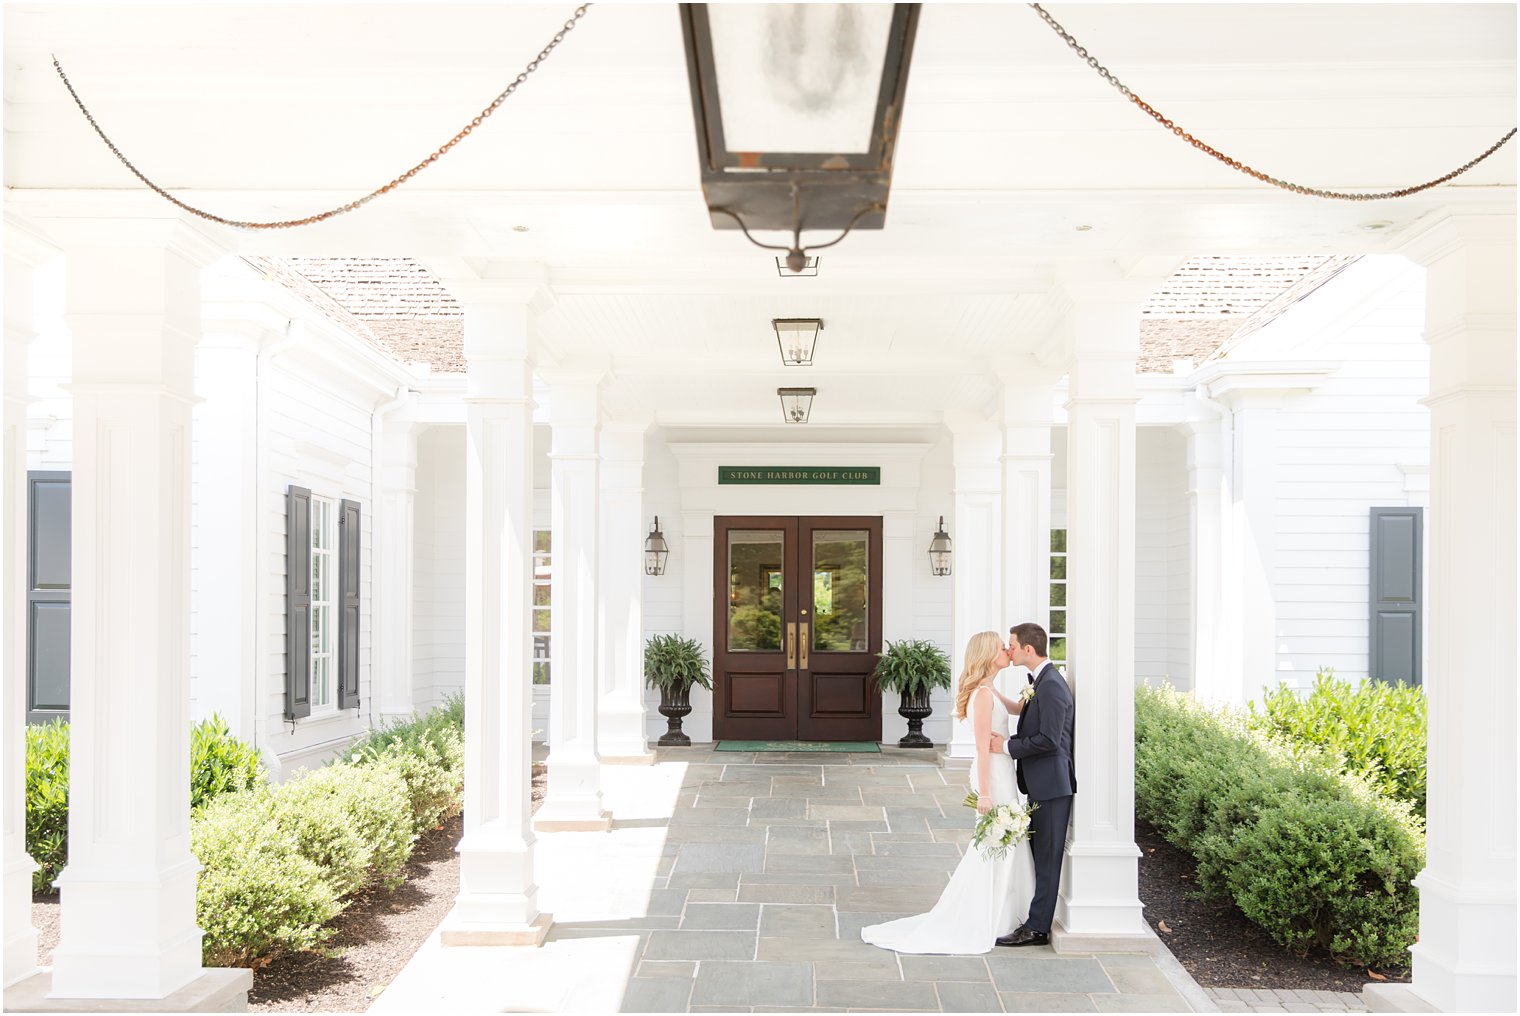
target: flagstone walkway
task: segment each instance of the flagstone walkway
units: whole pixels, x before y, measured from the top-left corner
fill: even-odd
[[[540,833],[536,853],[540,908],[555,918],[543,949],[441,949],[434,935],[370,1011],[561,1011],[644,1012],[853,1011],[1218,1011],[1170,954],[1057,955],[1051,948],[997,949],[984,956],[900,956],[860,942],[861,926],[928,909],[937,898],[969,837],[970,813],[963,808],[965,769],[941,769],[935,753],[887,750],[880,754],[715,753],[708,745],[660,750],[655,767],[603,767],[605,798],[615,820],[611,833]]]

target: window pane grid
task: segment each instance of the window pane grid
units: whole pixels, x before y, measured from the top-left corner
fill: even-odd
[[[333,626],[335,592],[333,580],[335,565],[333,558],[334,537],[333,524],[335,515],[333,503],[329,500],[313,496],[311,500],[311,607],[310,611],[311,639],[311,675],[310,700],[313,713],[334,711],[336,705],[332,686],[334,633]]]
[[[1049,622],[1047,627],[1049,635],[1049,659],[1066,662],[1067,590],[1067,531],[1063,529],[1051,529],[1050,540]]]
[[[551,555],[551,530],[535,530],[533,536],[533,579],[531,617],[533,637],[532,656],[532,684],[545,685],[550,683],[552,658],[551,647],[551,598],[552,578]]]

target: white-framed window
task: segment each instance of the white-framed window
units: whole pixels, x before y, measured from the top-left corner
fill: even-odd
[[[1049,640],[1049,659],[1066,662],[1067,590],[1067,531],[1063,528],[1050,530],[1050,569],[1049,600],[1050,606],[1048,630]]]
[[[533,644],[532,667],[532,683],[536,685],[548,685],[550,681],[552,657],[551,652],[551,532],[547,530],[535,530],[533,534],[533,580],[531,612]]]
[[[312,495],[310,510],[311,551],[310,668],[310,699],[312,715],[332,713],[337,709],[337,634],[336,630],[338,589],[336,505],[331,499]]]

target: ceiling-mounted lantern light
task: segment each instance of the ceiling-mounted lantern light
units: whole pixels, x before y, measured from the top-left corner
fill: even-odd
[[[883,228],[894,159],[920,4],[681,4],[681,15],[704,195],[715,229],[740,229],[755,245],[785,252],[783,274],[804,274],[810,266],[807,251],[834,245],[853,229]],[[751,230],[787,230],[793,235],[790,246],[759,243]],[[835,240],[803,247],[801,232],[820,229],[842,231]]]
[[[669,551],[668,546],[659,527],[659,521],[657,515],[654,519],[651,533],[646,537],[644,548],[645,566],[644,570],[646,575],[659,576],[664,574]]]
[[[806,424],[809,418],[812,403],[818,389],[810,388],[778,388],[777,393],[781,402],[785,421],[789,423]]]
[[[938,529],[932,539],[928,551],[932,574],[936,576],[947,576],[951,574],[952,543],[949,534],[945,531],[943,516],[939,516]]]
[[[823,327],[822,319],[773,319],[772,324],[777,337],[783,363],[789,366],[811,366],[818,336]]]
[[[778,275],[783,278],[815,277],[819,274],[820,256],[804,256],[802,269],[794,271],[787,264],[788,259],[778,255],[775,259]]]

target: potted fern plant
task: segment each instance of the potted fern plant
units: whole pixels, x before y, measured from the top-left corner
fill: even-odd
[[[703,648],[697,641],[672,634],[651,636],[645,644],[644,665],[647,687],[660,689],[661,694],[660,713],[667,718],[667,733],[656,742],[661,746],[687,746],[692,742],[682,729],[682,719],[692,711],[689,699],[690,688],[695,684],[711,690],[708,665]]]
[[[940,648],[931,642],[920,640],[901,640],[896,642],[887,641],[885,650],[880,654],[873,676],[878,687],[885,691],[897,691],[900,695],[899,713],[908,721],[909,732],[897,744],[903,748],[933,748],[933,742],[922,733],[923,720],[932,713],[929,697],[934,689],[951,687],[951,661]]]

